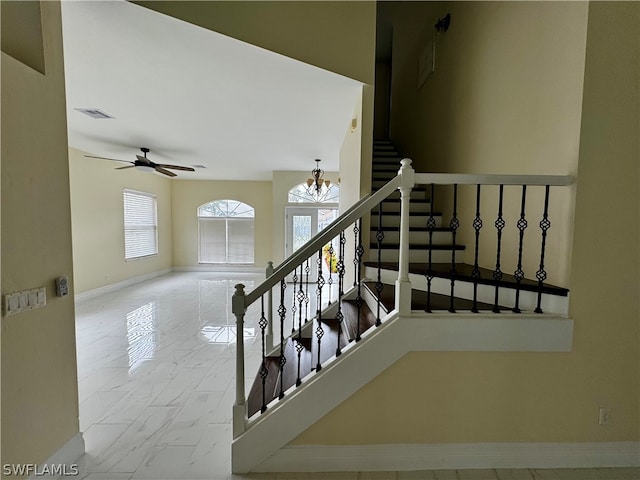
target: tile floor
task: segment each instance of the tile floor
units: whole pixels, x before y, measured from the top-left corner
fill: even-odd
[[[235,388],[235,320],[231,313],[230,300],[236,283],[244,283],[249,292],[264,276],[249,274],[183,273],[178,272],[76,303],[76,327],[81,431],[84,435],[87,453],[80,462],[81,478],[85,480],[128,480],[148,478],[157,480],[204,479],[220,480],[250,478],[269,480],[306,479],[363,480],[367,479],[494,480],[640,480],[640,469],[536,470],[460,470],[413,472],[356,472],[309,474],[257,474],[244,477],[230,474],[231,414]],[[247,389],[249,389],[259,363],[260,341],[258,324],[258,305],[249,308],[245,326],[245,346],[247,354]]]

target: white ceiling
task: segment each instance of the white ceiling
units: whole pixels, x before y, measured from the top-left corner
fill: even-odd
[[[271,180],[273,170],[310,170],[315,166],[314,159],[321,158],[323,169],[338,171],[339,150],[353,115],[361,83],[158,13],[128,2],[118,1],[64,1],[62,6],[69,140],[71,146],[95,155],[133,161],[141,146],[150,148],[149,158],[158,163],[171,163],[187,166],[201,164],[207,167],[194,173],[178,172],[180,179]],[[94,119],[79,112],[75,108],[97,108],[115,117],[111,119]]]

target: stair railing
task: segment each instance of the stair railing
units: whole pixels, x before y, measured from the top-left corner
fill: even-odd
[[[523,289],[536,292],[537,300],[534,313],[543,313],[541,303],[547,277],[545,261],[547,235],[551,225],[549,218],[549,204],[550,188],[567,186],[573,183],[573,176],[549,175],[463,174],[448,174],[418,173],[414,177],[416,185],[423,185],[430,189],[432,197],[435,186],[449,186],[453,188],[453,203],[451,207],[452,215],[448,227],[453,239],[454,246],[451,250],[450,266],[445,273],[450,282],[449,305],[448,312],[456,313],[454,304],[456,281],[460,278],[456,269],[457,262],[455,240],[457,231],[461,224],[458,218],[458,190],[460,186],[475,187],[475,217],[471,223],[475,233],[474,252],[474,262],[471,272],[473,283],[473,302],[470,312],[479,313],[478,289],[480,284],[493,284],[494,291],[492,313],[499,313],[505,310],[500,304],[500,293],[505,275],[502,263],[503,232],[507,224],[503,214],[504,198],[504,186],[513,186],[521,188],[519,217],[515,224],[518,232],[517,265],[512,275],[515,283],[515,302],[509,312],[520,313],[520,296]],[[527,187],[544,187],[544,204],[541,218],[539,222],[540,235],[539,266],[535,274],[537,285],[524,284],[523,255],[525,231],[529,225],[525,211],[527,196]],[[480,231],[483,227],[483,221],[480,214],[481,188],[487,186],[497,186],[498,213],[494,223],[496,234],[496,244],[495,265],[490,271],[490,279],[482,275],[479,260],[479,247]],[[432,207],[426,221],[430,237],[426,272],[426,289],[427,295],[425,311],[431,312],[431,286],[435,273],[436,264],[432,260],[432,237],[436,227]]]
[[[536,274],[538,299],[535,313],[542,313],[541,299],[547,274],[545,267],[546,236],[551,224],[548,217],[550,186],[568,186],[574,181],[571,176],[540,175],[415,174],[409,159],[403,159],[397,175],[373,194],[365,196],[299,249],[275,269],[269,264],[266,280],[250,292],[246,293],[242,284],[238,284],[232,300],[232,311],[236,318],[237,329],[236,368],[236,398],[233,410],[233,434],[235,439],[247,429],[250,416],[258,412],[264,413],[274,395],[265,395],[267,379],[279,378],[279,384],[270,384],[271,392],[280,399],[285,397],[284,379],[285,369],[296,368],[287,364],[285,348],[296,348],[298,356],[296,387],[302,384],[300,370],[302,343],[302,328],[311,321],[315,327],[313,340],[318,346],[318,359],[311,359],[317,373],[322,367],[319,355],[323,334],[322,318],[323,292],[327,284],[322,272],[323,247],[329,245],[329,275],[333,275],[333,242],[338,239],[338,255],[335,265],[335,272],[338,276],[338,294],[335,303],[335,318],[339,323],[342,317],[341,308],[348,263],[345,258],[346,231],[353,226],[354,244],[354,287],[357,291],[356,304],[361,305],[361,272],[365,250],[362,243],[362,218],[378,206],[378,280],[376,287],[379,296],[381,290],[380,263],[380,250],[382,246],[381,202],[398,189],[400,193],[400,229],[397,279],[395,283],[395,297],[394,310],[401,315],[411,315],[412,286],[409,275],[410,253],[409,239],[410,225],[410,194],[416,184],[427,186],[433,200],[434,185],[453,186],[453,213],[448,228],[454,239],[460,223],[458,216],[458,186],[466,185],[476,188],[476,215],[472,223],[475,233],[474,265],[471,274],[474,286],[472,312],[478,312],[477,291],[479,284],[488,282],[480,273],[478,243],[483,221],[480,217],[480,186],[491,185],[498,186],[499,198],[498,216],[494,224],[497,232],[496,265],[492,272],[492,280],[495,287],[495,302],[493,312],[500,313],[498,292],[502,282],[501,250],[502,232],[506,224],[502,212],[504,186],[520,186],[522,190],[520,218],[516,224],[519,232],[518,263],[514,276],[517,283],[515,307],[509,311],[520,313],[519,296],[524,276],[522,269],[523,239],[527,223],[525,212],[527,186],[542,186],[545,190],[544,210],[539,225],[541,232],[540,263]],[[248,307],[260,300],[261,313],[259,323],[262,346],[262,362],[258,373],[262,383],[262,404],[248,405],[245,397],[244,338],[244,317]],[[433,234],[437,229],[432,205],[424,220],[428,231],[427,303],[426,312],[431,312],[431,284],[435,274],[435,264],[432,260]],[[266,365],[267,352],[273,349],[272,293],[275,286],[279,292],[279,304],[277,308],[280,335],[276,365]],[[450,301],[449,312],[455,313],[454,299],[457,276],[456,267],[456,247],[451,249],[450,269],[447,273],[450,279]],[[310,296],[314,294],[309,279],[314,261],[318,267],[315,283],[316,317],[309,320]],[[285,300],[287,280],[292,278],[294,287],[291,312],[286,309]],[[285,330],[289,313],[293,313],[291,317],[291,336],[285,339]],[[375,326],[381,325],[379,307]],[[335,355],[340,356],[339,343]],[[302,318],[303,308],[305,312],[304,325]],[[265,312],[265,296],[268,304]],[[332,277],[327,286],[332,286]]]
[[[400,188],[405,221],[406,236],[408,232],[409,193],[413,185],[413,170],[410,159],[403,159],[397,176],[373,194],[365,196],[273,270],[266,280],[250,292],[246,293],[242,284],[238,284],[232,300],[232,311],[236,318],[236,397],[233,414],[234,420],[233,426],[234,438],[245,431],[249,414],[245,393],[244,344],[243,334],[244,328],[244,317],[248,307],[261,299],[262,311],[259,326],[261,331],[262,349],[262,362],[259,373],[262,380],[263,392],[270,372],[265,362],[265,353],[268,348],[268,337],[273,330],[269,320],[270,311],[265,313],[264,304],[264,296],[269,301],[273,287],[280,286],[280,299],[277,311],[280,325],[279,366],[280,385],[275,387],[279,390],[278,398],[282,398],[285,394],[282,384],[286,363],[284,330],[288,312],[284,300],[287,278],[291,275],[300,280],[300,290],[293,293],[294,303],[297,299],[300,309],[309,301],[309,294],[302,289],[302,276],[309,278],[310,263],[315,260],[317,267],[316,292],[317,310],[315,337],[319,347],[324,333],[321,320],[323,287],[327,284],[322,273],[323,247],[339,237],[340,245],[339,251],[343,256],[338,259],[336,267],[339,277],[339,290],[336,302],[340,306],[343,282],[349,262],[345,261],[344,252],[345,233],[352,225],[355,239],[354,282],[359,285],[361,279],[358,276],[365,252],[362,243],[361,219],[391,194]],[[406,267],[401,273],[405,286],[408,282],[408,271]],[[263,404],[258,407],[262,413],[268,408],[263,394]],[[320,370],[321,366],[318,360],[315,370]]]

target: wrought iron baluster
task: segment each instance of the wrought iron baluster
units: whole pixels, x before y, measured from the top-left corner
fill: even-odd
[[[296,302],[296,298],[295,294],[297,290],[297,284],[298,280],[297,271],[297,267],[293,272],[293,290],[294,294],[292,297],[292,306],[291,310],[292,316],[292,324],[291,333],[293,334],[295,331],[296,315],[297,311]]]
[[[268,324],[268,320],[265,316],[264,299],[264,295],[261,298],[261,316],[258,324],[261,330],[261,348],[262,360],[259,372],[262,384],[262,400],[261,413],[263,413],[267,410],[266,399],[266,379],[268,375],[268,370],[266,366],[266,328]]]
[[[303,306],[305,299],[305,294],[303,288],[303,264],[300,264],[300,276],[299,289],[296,294],[298,302],[298,328],[299,338],[301,338],[302,330],[302,316]]]
[[[304,298],[305,306],[305,325],[309,320],[310,308],[309,285],[309,277],[311,269],[309,263],[309,258],[307,258],[305,268],[306,281],[305,282],[305,300]]]
[[[357,273],[358,271],[358,257],[357,253],[358,249],[358,239],[360,231],[359,223],[360,219],[354,223],[353,233],[354,231],[354,257],[353,261],[354,265],[354,281],[353,286],[355,287],[359,280]]]
[[[340,232],[339,249],[338,269],[339,279],[339,299],[344,295],[344,277],[346,269],[345,262],[344,263],[346,240],[346,236],[344,230]]]
[[[525,230],[528,225],[528,223],[525,217],[526,191],[526,185],[522,185],[522,189],[521,206],[520,217],[517,223],[517,227],[519,231],[519,239],[517,270],[513,273],[516,280],[515,304],[512,310],[515,313],[521,313],[519,306],[521,283],[524,278],[524,273],[522,269],[522,264],[523,242]]]
[[[284,367],[287,361],[284,352],[285,345],[284,340],[284,328],[286,315],[285,298],[286,282],[284,278],[281,281],[281,287],[280,304],[278,308],[278,312],[280,317],[280,353],[279,360],[280,382],[280,388],[279,397],[281,400],[284,396],[284,390],[283,383],[284,377],[283,373]]]
[[[501,255],[501,245],[502,231],[506,224],[503,218],[503,196],[504,186],[500,184],[499,191],[499,206],[498,217],[494,224],[497,230],[497,244],[496,263],[496,267],[493,273],[493,278],[495,282],[495,287],[494,306],[492,310],[495,313],[500,313],[500,309],[498,304],[499,300],[499,290],[500,282],[503,276],[501,269],[500,259]]]
[[[376,235],[377,245],[377,280],[375,286],[377,297],[377,309],[375,326],[381,325],[381,320],[380,316],[381,310],[381,294],[383,289],[383,285],[381,277],[381,261],[382,243],[384,239],[384,232],[382,228],[382,201],[378,207],[378,227]]]
[[[433,209],[434,189],[434,184],[430,184],[430,213],[426,225],[428,229],[429,237],[428,259],[427,276],[426,274],[427,286],[427,304],[425,308],[425,312],[432,313],[431,304],[431,286],[433,278],[432,261],[433,233],[436,226]]]
[[[355,341],[357,342],[361,340],[361,323],[360,318],[363,302],[361,287],[361,275],[362,259],[364,252],[364,248],[362,244],[361,230],[362,222],[362,218],[357,220],[358,226],[358,239],[356,251],[356,255],[357,267],[356,271],[357,285],[357,293],[355,301],[357,308],[357,319],[356,336]]]
[[[456,233],[459,226],[459,221],[457,217],[457,201],[458,185],[454,183],[453,215],[449,225],[451,229],[452,237],[451,271],[450,290],[450,305],[448,311],[455,314],[454,295],[456,271]]]
[[[322,261],[322,248],[319,249],[317,265],[318,263],[318,268],[317,289],[316,291],[318,308],[317,311],[317,327],[315,332],[317,337],[318,347],[318,356],[317,360],[316,371],[320,371],[322,367],[321,364],[321,340],[324,334],[324,331],[322,325],[322,310],[321,306],[322,302],[322,290],[325,282],[322,273],[321,263]]]
[[[344,250],[346,239],[344,231],[341,230],[339,240],[339,254],[337,266],[338,278],[338,309],[336,315],[336,319],[338,326],[338,333],[336,353],[336,357],[341,356],[341,339],[342,323],[344,319],[344,316],[342,312],[342,297],[344,293],[343,289],[344,285],[345,264],[344,263]]]
[[[471,274],[473,281],[473,303],[471,311],[475,313],[479,312],[477,305],[477,295],[478,283],[480,276],[480,272],[478,262],[480,229],[482,228],[483,224],[480,214],[480,201],[481,185],[477,183],[476,190],[476,214],[472,225],[475,231],[474,265]]]
[[[329,277],[327,281],[328,287],[328,304],[330,305],[332,302],[332,291],[333,279],[332,275],[334,267],[333,259],[335,251],[333,247],[333,238],[329,244],[328,255],[329,253]]]
[[[304,347],[301,342],[300,338],[298,338],[295,342],[295,347],[297,352],[298,358],[297,372],[296,387],[298,387],[302,384],[301,377],[301,354],[304,349]]]
[[[548,184],[545,188],[545,200],[544,205],[543,218],[540,222],[541,233],[542,237],[540,263],[539,269],[536,273],[536,277],[538,281],[538,292],[537,305],[535,309],[535,313],[542,313],[541,304],[543,289],[543,283],[547,276],[544,263],[547,232],[551,226],[551,222],[548,218],[548,209],[550,188]]]

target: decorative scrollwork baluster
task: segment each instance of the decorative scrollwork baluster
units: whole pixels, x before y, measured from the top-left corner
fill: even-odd
[[[302,331],[302,315],[303,307],[305,299],[305,294],[303,288],[303,281],[302,283],[303,275],[303,266],[301,263],[300,268],[300,276],[299,289],[296,294],[296,298],[298,302],[298,335],[301,339]]]
[[[448,311],[455,314],[454,295],[456,271],[456,234],[460,224],[457,215],[457,202],[458,184],[453,184],[454,190],[453,211],[452,218],[449,225],[451,230],[452,236],[451,270],[450,291],[450,305]]]
[[[291,333],[293,334],[295,331],[296,315],[297,311],[296,302],[296,297],[297,296],[293,295],[292,300],[292,306],[291,310],[292,316],[292,324]],[[293,272],[293,289],[294,295],[297,290],[297,284],[298,280],[297,271],[297,267]]]
[[[357,221],[358,227],[358,236],[356,252],[356,257],[357,267],[356,271],[357,285],[357,293],[355,301],[357,308],[357,324],[355,341],[357,342],[361,340],[361,322],[360,318],[363,302],[361,287],[361,276],[362,258],[364,254],[364,248],[362,244],[361,232],[362,218]]]
[[[267,410],[266,399],[266,379],[268,375],[268,370],[266,366],[266,329],[268,324],[268,320],[265,316],[264,299],[264,295],[261,298],[261,316],[258,325],[261,331],[261,351],[262,359],[259,373],[262,384],[262,400],[261,413],[263,413]]]
[[[327,281],[328,287],[328,304],[330,305],[332,302],[332,293],[333,279],[332,275],[335,265],[333,260],[335,251],[333,245],[333,238],[329,244],[328,252],[329,260],[329,277]]]
[[[344,277],[346,270],[345,261],[344,263],[346,240],[346,236],[344,230],[340,232],[339,257],[338,261],[339,285],[339,300],[344,294]]]
[[[317,338],[318,348],[316,371],[320,371],[322,367],[321,364],[321,340],[324,334],[324,331],[322,325],[322,292],[325,282],[322,272],[322,248],[319,249],[317,264],[318,265],[317,280],[317,288],[316,292],[317,298],[317,325],[315,333]]]
[[[358,251],[358,241],[360,230],[359,224],[360,220],[357,220],[354,225],[353,231],[354,233],[354,257],[353,261],[354,267],[354,279],[353,286],[355,287],[359,281],[358,268],[358,264],[359,262],[357,253]]]
[[[425,309],[427,313],[432,313],[431,304],[431,286],[434,275],[433,276],[432,261],[433,233],[436,227],[436,221],[434,217],[433,205],[434,193],[434,184],[430,184],[430,212],[426,224],[428,231],[429,238],[428,259],[427,276],[426,274],[427,286],[427,303]]]
[[[305,274],[306,278],[305,285],[305,297],[304,301],[305,303],[305,325],[309,321],[310,311],[309,283],[309,279],[311,268],[309,262],[309,258],[307,258],[305,268]]]
[[[538,281],[538,292],[537,305],[535,309],[535,313],[543,313],[541,306],[543,287],[543,282],[546,280],[547,276],[544,263],[545,259],[545,253],[547,233],[551,226],[551,222],[548,218],[548,209],[550,188],[548,184],[545,188],[545,196],[543,218],[540,222],[539,226],[540,226],[542,238],[541,245],[541,250],[539,270],[536,273],[536,277]]]
[[[500,282],[503,276],[501,269],[501,244],[502,232],[506,224],[503,218],[503,196],[504,186],[500,184],[499,191],[499,207],[498,216],[494,224],[497,231],[497,244],[496,263],[496,267],[493,273],[493,278],[495,282],[495,287],[494,306],[492,310],[495,313],[500,313],[500,309],[498,304],[499,300],[499,294]]]
[[[284,378],[283,371],[287,360],[284,354],[285,345],[284,338],[284,328],[286,315],[285,298],[286,283],[285,279],[281,279],[281,287],[280,304],[278,308],[278,312],[280,317],[280,353],[279,360],[280,382],[280,388],[279,397],[281,400],[284,396],[284,389],[283,382]]]
[[[344,320],[344,316],[342,312],[342,297],[344,294],[343,287],[344,289],[344,276],[345,272],[344,253],[346,239],[344,231],[341,230],[339,240],[339,253],[337,266],[338,278],[338,303],[336,317],[338,328],[338,333],[336,353],[336,357],[341,355],[341,346],[342,323]]]
[[[475,313],[479,312],[477,305],[477,295],[478,283],[480,276],[479,263],[478,265],[479,245],[480,229],[482,228],[483,224],[480,214],[480,200],[481,186],[479,183],[476,187],[476,214],[472,225],[475,231],[474,265],[471,274],[473,281],[473,303],[471,311]]]
[[[519,240],[517,270],[513,273],[516,280],[515,304],[512,310],[515,313],[521,313],[519,306],[520,293],[521,283],[525,276],[522,267],[523,242],[525,230],[528,225],[525,215],[526,191],[526,185],[522,185],[522,189],[521,206],[520,217],[517,223],[517,227],[519,231]]]
[[[295,346],[297,353],[298,359],[297,372],[296,387],[298,387],[302,384],[301,377],[301,354],[304,349],[304,347],[302,344],[300,339],[295,340]]]

